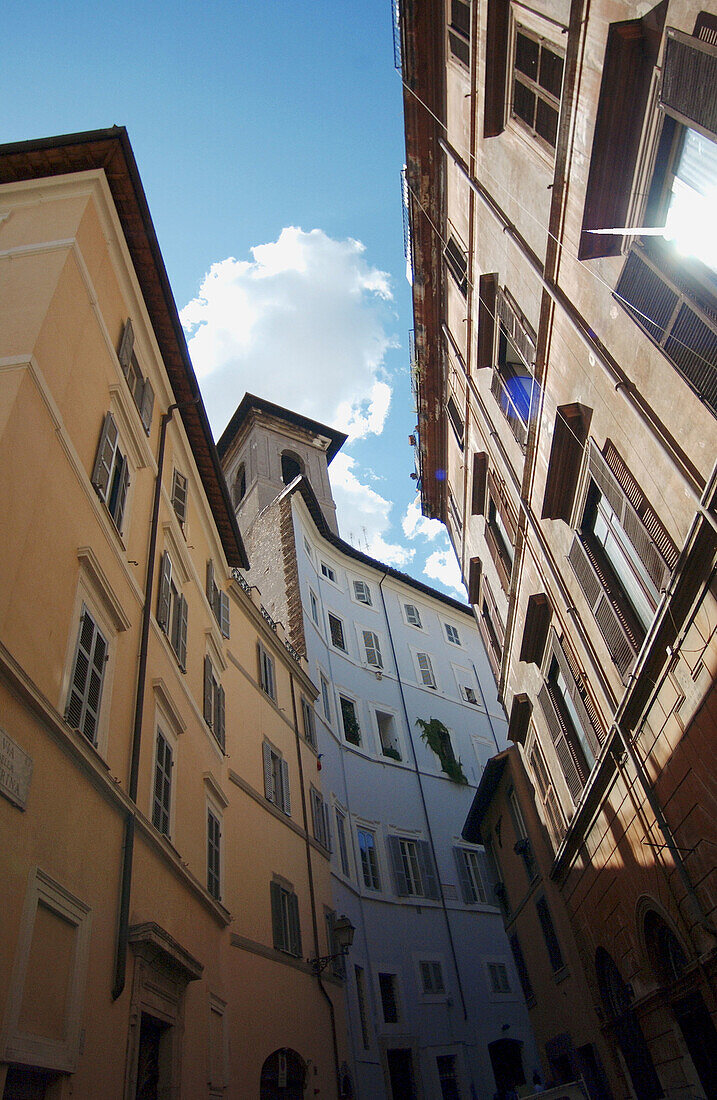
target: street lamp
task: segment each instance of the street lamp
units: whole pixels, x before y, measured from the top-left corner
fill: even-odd
[[[353,942],[355,929],[348,917],[342,915],[333,922],[332,931],[333,940],[338,949],[335,953],[325,956],[307,959],[308,963],[316,974],[320,974],[331,961],[346,956]]]

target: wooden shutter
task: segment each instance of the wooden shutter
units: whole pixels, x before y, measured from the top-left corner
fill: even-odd
[[[225,748],[225,692],[222,686],[218,684],[217,693],[217,726],[215,733],[222,750]]]
[[[638,641],[634,635],[619,607],[619,602],[612,597],[603,574],[594,556],[576,533],[568,555],[568,559],[581,589],[590,607],[601,634],[620,673],[624,676],[631,667],[639,647]]]
[[[696,128],[713,139],[717,133],[717,98],[714,93],[717,82],[717,46],[672,28],[667,27],[660,96],[660,105],[683,124]]]
[[[207,562],[206,571],[206,593],[207,599],[213,611],[215,611],[215,596],[216,586],[214,580],[214,569],[213,562],[210,558]]]
[[[503,649],[505,638],[505,629],[494,598],[491,589],[486,581],[483,586],[483,594],[485,602],[487,605],[500,648]]]
[[[292,893],[288,895],[289,929],[289,950],[291,954],[297,957],[301,957],[302,950],[299,915],[298,898],[296,894]]]
[[[91,478],[92,483],[103,500],[106,500],[114,456],[118,441],[118,430],[111,412],[107,412],[102,429],[95,461]]]
[[[168,552],[164,551],[162,555],[160,569],[160,581],[158,598],[157,619],[160,626],[166,633],[169,628],[169,622],[171,595],[172,564]]]
[[[394,835],[387,836],[387,843],[391,864],[396,892],[400,896],[408,896],[410,892],[408,887],[408,883],[403,864],[400,846],[400,838]]]
[[[557,407],[541,517],[542,518],[570,521],[592,410],[577,403]]]
[[[262,746],[265,793],[266,798],[273,803],[276,797],[274,785],[272,758],[273,754],[268,742],[263,742]]]
[[[640,486],[610,439],[606,439],[602,458],[603,457],[638,516],[654,545],[670,571],[674,569],[680,552],[657,514],[645,496]]]
[[[150,433],[154,402],[154,391],[148,378],[145,378],[141,388],[141,395],[137,403],[143,425],[146,433],[149,435]]]
[[[541,706],[556,753],[561,770],[574,803],[577,803],[585,782],[586,778],[582,761],[578,758],[572,745],[567,738],[563,724],[548,689],[547,685],[543,684],[538,694],[538,700]]]
[[[213,670],[210,658],[205,655],[204,662],[204,683],[203,714],[205,722],[212,728],[214,724],[214,685]]]
[[[475,896],[475,892],[472,880],[467,865],[467,859],[465,850],[459,847],[454,847],[454,854],[463,900],[465,904],[474,904],[478,900]]]
[[[421,874],[424,891],[424,896],[431,899],[437,900],[440,896],[435,868],[429,843],[424,840],[416,840],[416,845],[417,853]]]
[[[125,323],[121,339],[118,354],[118,358],[123,372],[127,377],[132,356],[134,345],[134,334],[131,319],[128,318]]]
[[[480,584],[482,568],[481,559],[477,557],[470,559],[468,585],[468,594],[469,602],[473,605],[478,605],[480,600]]]
[[[465,250],[460,247],[453,236],[450,236],[444,250],[444,254],[447,265],[462,294],[466,297],[467,291],[467,262]]]
[[[230,636],[230,606],[228,593],[223,592],[219,592],[219,622],[221,635],[228,639]]]
[[[172,505],[178,520],[183,527],[186,521],[187,499],[187,478],[175,469],[173,472],[172,493]]]
[[[330,808],[328,804],[324,802],[322,806],[324,829],[325,845],[328,851],[332,852],[332,834],[331,825]]]
[[[526,614],[520,656],[520,660],[527,663],[542,664],[552,613],[548,598],[543,592],[529,596]]]
[[[525,692],[514,696],[511,709],[507,735],[509,739],[516,743],[524,744],[532,711],[532,703]]]
[[[577,670],[572,667],[565,651],[556,636],[552,651],[562,673],[573,703],[580,718],[580,723],[588,743],[595,757],[599,755],[601,744],[604,738],[602,730],[595,724],[586,704],[583,692],[577,678]]]
[[[123,519],[129,484],[129,468],[127,456],[122,456],[121,463],[120,482],[113,516],[115,524],[120,534],[122,533]]]
[[[270,893],[272,924],[273,942],[274,948],[278,950],[286,950],[287,946],[284,935],[284,928],[282,906],[282,890],[280,886],[277,882],[272,881],[270,884]]]
[[[282,780],[283,802],[282,809],[287,816],[291,816],[291,804],[289,778],[289,770],[287,761],[281,758],[280,767]]]
[[[519,308],[506,288],[499,287],[496,294],[496,315],[499,319],[506,334],[526,365],[532,370],[535,362],[536,352],[536,337],[534,332]]]
[[[188,619],[188,604],[186,599],[183,595],[179,595],[178,630],[176,653],[181,670],[186,672],[187,633]]]
[[[510,8],[509,0],[488,0],[487,8],[485,89],[483,138],[499,135],[504,128]]]
[[[497,273],[480,275],[479,285],[477,352],[476,368],[480,369],[492,367],[494,357],[496,302],[496,297],[498,282]]]
[[[478,452],[473,455],[472,489],[471,506],[472,515],[483,515],[485,511],[486,490],[488,467],[488,456],[486,452]]]

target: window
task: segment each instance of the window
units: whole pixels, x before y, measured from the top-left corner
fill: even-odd
[[[207,813],[207,888],[212,897],[217,900],[221,900],[221,828],[219,816],[208,806]]]
[[[322,703],[325,717],[328,723],[331,719],[330,692],[329,682],[322,672],[320,674],[320,679],[322,698]]]
[[[526,446],[534,388],[533,367],[535,356],[535,337],[522,314],[505,289],[499,289],[496,298],[496,308],[499,319],[497,357],[492,376],[491,390],[516,440],[524,451]]]
[[[478,705],[478,699],[474,688],[468,685],[461,685],[460,689],[463,699],[467,702],[474,705]]]
[[[451,0],[450,13],[450,22],[448,30],[449,47],[452,56],[468,68],[470,61],[470,0]]]
[[[467,279],[467,265],[466,250],[460,246],[451,234],[444,250],[444,254],[447,266],[461,293],[465,297],[467,293],[468,280]]]
[[[556,973],[563,968],[564,962],[546,899],[541,897],[536,903],[536,908],[552,969]]]
[[[274,660],[260,643],[258,647],[259,679],[260,687],[265,694],[274,701],[276,701],[275,668]]]
[[[520,943],[517,934],[512,934],[509,939],[511,951],[523,994],[527,1002],[531,1002],[534,998],[534,993]]]
[[[156,742],[154,784],[152,811],[152,820],[155,827],[166,836],[170,836],[170,819],[173,755],[169,742],[160,729],[158,728]]]
[[[399,896],[413,896],[439,899],[439,894],[433,860],[428,842],[416,839],[396,836],[388,836],[387,841],[392,863],[396,890]]]
[[[406,603],[404,607],[405,616],[407,624],[418,628],[422,628],[421,616],[419,609],[415,605]]]
[[[368,1027],[368,1021],[366,1005],[365,978],[364,971],[362,967],[355,965],[354,970],[356,984],[357,1000],[358,1005],[362,1039],[362,1043],[364,1050],[368,1050],[370,1046],[370,1037]]]
[[[270,891],[273,937],[273,944],[275,949],[299,958],[302,954],[298,902],[298,898],[291,887],[284,886],[280,881],[272,881],[270,885]]]
[[[105,669],[108,658],[108,643],[87,607],[83,604],[65,715],[65,721],[74,729],[81,731],[93,745],[97,745],[97,732]]]
[[[500,994],[509,993],[511,989],[506,964],[497,962],[488,962],[488,969],[491,993]]]
[[[169,552],[164,551],[161,558],[157,618],[158,623],[168,638],[182,671],[186,671],[187,621],[188,613],[187,602],[184,596],[179,592]]]
[[[383,1017],[384,1022],[389,1024],[398,1022],[399,1018],[397,987],[397,975],[390,973],[385,973],[381,972],[378,975]]]
[[[265,795],[267,799],[288,816],[291,816],[291,808],[288,765],[280,753],[271,746],[268,742],[264,741],[262,746],[263,756]]]
[[[425,686],[435,690],[437,688],[437,684],[430,656],[428,653],[417,652],[416,657],[419,673],[420,682]]]
[[[329,808],[318,791],[312,786],[310,790],[310,798],[312,821],[313,837],[326,849],[331,852],[331,836]]]
[[[457,646],[461,645],[460,636],[458,628],[450,624],[446,623],[444,625],[447,639],[449,643]]]
[[[204,699],[203,712],[204,718],[221,748],[225,749],[225,694],[224,689],[219,682],[210,657],[205,654],[204,665]]]
[[[206,582],[206,594],[216,620],[220,628],[221,633],[225,638],[229,638],[230,634],[229,611],[229,597],[227,593],[220,591],[216,583],[213,563],[210,559],[207,563]]]
[[[315,748],[317,744],[316,739],[315,722],[313,705],[302,697],[301,700],[301,707],[304,732],[304,736],[308,744]]]
[[[493,657],[496,664],[501,665],[504,637],[504,627],[498,611],[496,603],[487,581],[484,580],[482,588],[482,598],[480,623],[489,646],[489,652]]]
[[[357,747],[361,745],[361,732],[354,701],[340,694],[340,704],[344,734],[347,741]]]
[[[449,396],[446,408],[449,420],[458,444],[460,450],[463,450],[464,442],[464,425],[455,399],[452,395]]]
[[[281,454],[281,472],[284,485],[289,485],[293,482],[295,478],[303,474],[303,464],[299,456],[288,451]]]
[[[188,485],[187,478],[174,468],[173,474],[171,500],[172,506],[180,525],[184,528],[187,516],[187,501],[188,497],[187,488]]]
[[[378,635],[371,631],[364,630],[362,633],[366,659],[366,663],[373,668],[379,670],[383,669],[383,664]]]
[[[357,835],[360,854],[363,883],[366,888],[372,890],[380,890],[380,882],[378,860],[374,832],[364,828],[357,828]]]
[[[441,1100],[461,1100],[456,1059],[455,1055],[440,1055],[436,1057],[436,1062],[440,1086],[441,1086]]]
[[[326,563],[322,561],[320,565],[321,572],[324,577],[333,583],[337,583],[336,571]]]
[[[486,903],[487,896],[485,883],[486,873],[485,868],[481,869],[481,860],[486,858],[476,850],[455,846],[454,851],[464,904]]]
[[[393,714],[376,710],[375,714],[382,754],[387,757],[400,761],[402,758],[396,728],[395,718]]]
[[[539,744],[536,739],[530,757],[530,762],[544,809],[548,825],[548,829],[556,850],[559,845],[565,832],[565,822],[558,799]]]
[[[329,612],[328,617],[331,643],[336,648],[344,652],[348,652],[345,641],[344,629],[342,620],[335,615]]]
[[[421,977],[422,988],[422,992],[427,995],[433,995],[445,993],[445,988],[441,964],[440,962],[433,960],[421,961],[419,965]]]
[[[350,874],[350,869],[346,837],[346,816],[337,806],[335,810],[336,826],[341,871],[347,878]]]
[[[486,544],[496,569],[501,586],[507,592],[510,585],[514,556],[514,544],[516,528],[503,488],[490,473],[489,476],[488,508],[485,527]]]
[[[105,417],[100,438],[91,480],[101,500],[105,503],[116,528],[121,535],[129,482],[129,467],[127,458],[120,448],[119,434],[113,415],[109,411]]]
[[[234,484],[234,503],[235,507],[239,506],[243,500],[246,494],[247,483],[246,478],[246,469],[244,463],[241,463],[237,469]]]
[[[514,43],[514,67],[512,83],[511,115],[518,120],[545,146],[553,152],[556,146],[564,63],[563,57],[553,45],[524,27],[516,24]]]
[[[360,580],[353,580],[354,595],[356,600],[368,606],[372,606],[372,601],[370,588],[366,581]]]
[[[317,627],[319,624],[319,613],[317,597],[311,589],[309,593],[311,617]]]
[[[154,392],[149,379],[142,376],[134,350],[134,335],[132,321],[128,318],[124,326],[118,353],[119,362],[136,406],[139,412],[145,431],[149,436],[153,412]]]

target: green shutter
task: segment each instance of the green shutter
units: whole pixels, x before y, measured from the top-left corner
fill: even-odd
[[[107,412],[102,429],[91,479],[92,483],[103,500],[106,499],[108,490],[114,455],[118,440],[118,430],[111,412]]]
[[[127,377],[132,356],[134,344],[134,334],[131,319],[128,318],[125,323],[121,339],[118,354],[118,358],[123,372]]]
[[[205,722],[211,727],[213,726],[213,671],[211,661],[209,657],[205,655],[204,662],[204,686],[203,709],[203,714]]]
[[[288,899],[289,920],[290,926],[289,930],[290,940],[289,949],[291,954],[297,957],[302,957],[302,949],[300,928],[298,898],[297,895],[292,893]]]
[[[394,835],[387,836],[387,844],[389,852],[396,891],[399,896],[408,896],[410,892],[408,887],[408,883],[403,864],[400,846],[400,838]]]
[[[169,628],[169,623],[171,588],[172,565],[168,552],[164,551],[162,555],[160,569],[160,581],[157,612],[157,621],[166,634]]]
[[[286,950],[287,946],[284,941],[284,933],[282,915],[282,890],[278,883],[272,881],[270,884],[270,894],[272,923],[273,945],[276,950]]]
[[[187,630],[188,620],[188,604],[185,596],[179,596],[179,625],[176,652],[179,664],[182,671],[186,671]]]
[[[229,598],[228,594],[224,592],[219,592],[219,622],[221,635],[228,639],[230,636],[230,611]]]
[[[150,433],[154,402],[154,391],[148,378],[145,378],[141,388],[141,395],[137,403],[140,414],[145,431],[149,435]]]

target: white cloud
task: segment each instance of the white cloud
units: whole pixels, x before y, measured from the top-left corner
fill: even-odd
[[[411,540],[421,537],[432,541],[438,536],[445,533],[445,526],[438,520],[425,517],[421,514],[420,497],[417,495],[408,506],[402,521],[402,527],[405,537]]]
[[[391,503],[370,487],[361,482],[354,471],[357,460],[341,451],[334,459],[330,468],[330,477],[334,498],[336,502],[339,527],[342,538],[381,561],[396,567],[403,567],[414,558],[415,550],[386,541],[385,536],[391,525],[390,520]]]
[[[467,594],[461,578],[458,562],[452,549],[435,551],[427,558],[424,569],[424,574],[430,579],[438,581],[453,592],[458,598],[466,602]]]
[[[318,229],[306,232],[296,227],[284,228],[276,241],[251,248],[253,260],[226,259],[212,265],[196,296],[180,313],[189,341],[189,348],[213,427],[220,433],[246,390],[347,432],[352,439],[382,431],[392,392],[384,367],[384,355],[396,342],[387,327],[394,322],[386,306],[392,297],[388,274],[366,263],[363,244],[353,239],[334,240]]]

